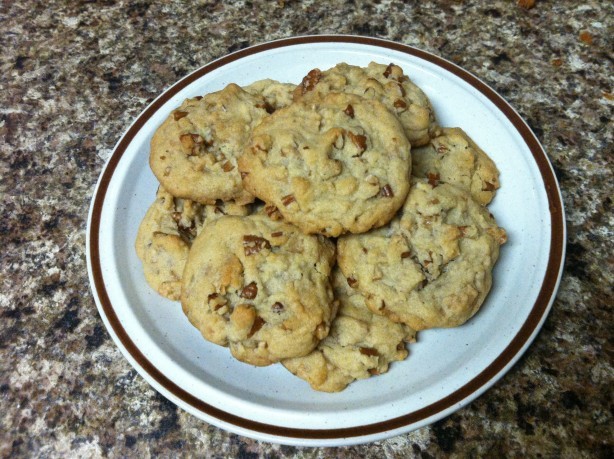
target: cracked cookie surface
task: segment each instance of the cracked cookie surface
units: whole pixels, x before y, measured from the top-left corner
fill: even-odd
[[[473,198],[482,205],[490,204],[499,186],[499,172],[493,160],[460,128],[443,128],[441,135],[432,139],[428,145],[418,148],[412,149],[412,175],[421,178],[426,178],[433,182],[439,181],[451,184],[470,192]]]
[[[203,97],[188,99],[166,119],[156,131],[151,141],[150,158],[150,167],[162,185],[175,196],[207,204],[213,204],[219,199],[226,201],[233,200],[239,204],[245,204],[253,201],[253,197],[243,189],[236,162],[250,136],[253,127],[268,115],[266,101],[263,96],[253,95],[245,91],[235,84],[229,84],[223,90],[207,94]]]
[[[223,346],[229,346],[233,356],[242,361],[255,365],[268,365],[285,358],[307,355],[327,334],[336,309],[329,277],[335,256],[335,248],[332,242],[318,235],[306,235],[293,225],[279,221],[272,221],[267,215],[252,215],[247,217],[222,217],[205,226],[192,245],[183,275],[182,302],[183,309],[189,320],[207,340]]]
[[[295,224],[308,233],[318,233],[334,237],[346,232],[360,233],[387,223],[402,205],[409,187],[409,174],[411,166],[410,146],[397,119],[380,102],[349,94],[333,93],[292,104],[275,112],[254,129],[252,139],[238,163],[247,190],[270,205],[276,207],[286,220]]]
[[[263,97],[266,103],[265,108],[269,114],[274,112],[274,111],[289,105],[293,102],[293,94],[296,88],[296,85],[289,83],[283,83],[270,79],[263,79],[242,87],[243,90],[255,96]]]
[[[399,66],[393,64],[387,65],[372,62],[366,67],[362,67],[341,63],[330,69],[323,71],[312,69],[295,91],[295,101],[316,94],[324,94],[332,92],[341,92],[355,94],[366,98],[380,101],[399,119],[412,146],[418,146],[425,145],[438,132],[438,128],[430,101],[422,90],[412,82]]]
[[[171,300],[179,300],[181,289],[181,278],[190,247],[193,240],[200,231],[205,221],[210,221],[224,215],[247,215],[249,211],[248,207],[229,202],[210,206],[179,198],[175,198],[162,187],[159,187],[155,200],[149,208],[139,227],[135,244],[136,253],[143,265],[143,269],[146,280],[151,287],[161,295]]]
[[[424,179],[413,179],[413,183],[403,208],[389,225],[365,234],[344,236],[338,240],[338,263],[349,284],[364,294],[369,308],[375,313],[384,315],[396,322],[402,322],[417,330],[438,327],[454,327],[462,324],[476,313],[490,289],[492,281],[492,270],[499,254],[499,248],[506,240],[506,233],[497,224],[486,208],[475,202],[467,192],[448,184],[431,185]]]
[[[339,311],[331,326],[330,334],[320,342],[316,349],[306,356],[283,360],[282,364],[290,371],[310,384],[313,389],[328,392],[336,392],[342,390],[355,380],[367,378],[387,372],[391,362],[404,360],[408,354],[405,342],[415,342],[415,331],[405,325],[392,322],[388,318],[372,313],[366,305],[362,294],[348,286],[346,278],[339,269],[335,268],[332,275],[332,281],[335,299],[339,301]]]

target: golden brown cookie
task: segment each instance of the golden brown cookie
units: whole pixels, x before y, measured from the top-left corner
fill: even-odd
[[[422,179],[415,179],[402,210],[388,226],[364,234],[344,236],[338,240],[338,263],[350,286],[363,293],[371,310],[396,322],[402,322],[417,330],[438,327],[452,327],[460,325],[475,314],[483,302],[491,287],[493,267],[499,255],[499,246],[506,241],[506,233],[497,224],[486,208],[475,202],[467,192],[448,184],[433,185]]]
[[[348,286],[346,279],[341,271],[337,268],[333,271],[332,280],[335,297],[339,302],[339,311],[331,326],[330,334],[320,342],[316,349],[306,356],[283,360],[283,365],[294,374],[308,382],[314,390],[329,392],[341,391],[354,380],[367,378],[387,372],[391,362],[404,360],[408,354],[405,342],[415,342],[415,331],[405,325],[392,322],[388,318],[372,313],[366,305],[362,294]]]
[[[393,64],[385,65],[372,62],[366,67],[362,67],[341,63],[332,68],[325,71],[314,69],[305,76],[295,92],[295,100],[315,94],[325,94],[333,92],[342,92],[354,94],[370,99],[380,101],[399,119],[412,146],[418,146],[425,145],[438,132],[438,128],[430,101],[421,89],[412,82],[399,66]]]
[[[236,160],[241,154],[251,134],[252,128],[268,115],[266,100],[261,96],[253,95],[245,91],[235,84],[230,84],[222,90],[208,94],[201,98],[188,99],[166,119],[155,133],[151,141],[150,164],[152,170],[162,185],[174,196],[206,204],[214,204],[216,200],[228,201],[233,200],[239,204],[245,204],[253,201],[253,197],[244,190],[237,167]]]
[[[346,232],[360,233],[387,223],[402,205],[409,187],[410,157],[410,146],[397,119],[380,102],[349,94],[331,93],[318,98],[314,97],[293,104],[275,112],[254,129],[252,140],[239,160],[239,168],[247,190],[271,206],[277,207],[284,219],[298,226],[307,233],[320,233],[327,236],[337,236]]]
[[[294,226],[284,222],[271,220],[267,215],[252,215],[247,217],[222,217],[205,226],[192,245],[183,275],[182,304],[185,314],[206,339],[220,345],[229,346],[232,353],[239,360],[256,365],[268,365],[282,359],[305,355],[313,350],[320,340],[327,336],[336,309],[329,277],[335,256],[334,244],[322,237],[306,235]]]
[[[293,94],[296,88],[296,85],[288,83],[283,83],[270,79],[265,79],[263,80],[259,80],[242,88],[247,92],[255,96],[263,97],[266,102],[265,108],[269,114],[274,112],[274,111],[289,105],[293,102]]]
[[[181,288],[181,279],[184,267],[192,241],[200,231],[205,221],[209,221],[224,215],[246,215],[249,211],[248,207],[229,202],[210,206],[174,197],[160,186],[155,200],[148,210],[139,227],[135,244],[137,254],[143,264],[144,275],[149,285],[161,295],[172,300],[179,300]]]
[[[432,139],[428,145],[418,148],[412,149],[412,175],[419,178],[425,178],[431,181],[449,183],[470,192],[473,198],[482,205],[490,203],[499,187],[499,173],[495,164],[489,156],[475,144],[469,136],[460,128],[444,128],[441,135]]]

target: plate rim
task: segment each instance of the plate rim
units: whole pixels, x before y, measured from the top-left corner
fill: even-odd
[[[121,350],[127,352],[140,369],[159,386],[194,410],[216,419],[221,423],[258,434],[292,440],[292,444],[302,440],[311,441],[343,439],[352,439],[357,443],[363,438],[403,429],[408,432],[414,425],[439,415],[443,418],[449,410],[466,405],[494,384],[524,353],[539,331],[554,301],[563,271],[565,252],[566,228],[562,198],[554,170],[541,144],[525,121],[505,99],[481,80],[463,68],[439,56],[412,46],[384,39],[351,35],[305,35],[269,41],[236,51],[212,61],[184,77],[165,90],[144,109],[123,134],[101,172],[91,200],[86,237],[86,251],[91,288],[99,310]],[[482,371],[461,387],[437,401],[418,410],[383,421],[351,427],[314,429],[288,427],[256,421],[227,412],[201,400],[180,387],[163,374],[142,352],[124,329],[114,309],[105,285],[99,247],[100,220],[107,191],[115,170],[129,145],[144,125],[164,104],[185,87],[213,70],[244,57],[283,47],[318,43],[344,43],[385,48],[414,56],[436,65],[460,78],[489,99],[514,127],[528,148],[540,172],[548,201],[550,217],[550,251],[542,285],[528,316],[518,332],[501,353]]]

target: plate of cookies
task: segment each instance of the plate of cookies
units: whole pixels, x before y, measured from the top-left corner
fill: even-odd
[[[100,176],[89,211],[87,249],[90,283],[101,317],[123,355],[155,389],[183,409],[205,421],[232,432],[265,441],[306,446],[337,446],[375,441],[423,427],[468,404],[498,381],[528,348],[542,326],[556,294],[564,259],[565,225],[560,191],[549,160],[530,128],[502,97],[467,71],[435,55],[399,43],[357,36],[302,36],[275,41],[240,50],[205,65],[167,89],[138,116],[119,141]]]

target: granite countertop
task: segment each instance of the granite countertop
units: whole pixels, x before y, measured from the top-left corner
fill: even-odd
[[[461,457],[613,457],[612,354],[613,257],[612,240],[613,152],[612,139],[614,6],[612,2],[559,0],[529,2],[457,0],[409,2],[391,0],[277,1],[188,2],[68,1],[15,1],[0,5],[1,60],[0,169],[0,283],[0,457],[204,456],[209,457],[438,457],[446,455]],[[101,169],[123,131],[153,98],[181,77],[230,51],[276,38],[315,33],[340,33],[381,37],[421,48],[460,64],[502,94],[527,121],[544,146],[560,181],[568,226],[567,260],[560,288],[552,310],[534,344],[502,380],[467,407],[430,426],[399,437],[355,447],[311,449],[270,444],[231,434],[198,420],[160,396],[129,365],[110,338],[96,309],[88,282],[85,255],[85,227],[90,199]]]

